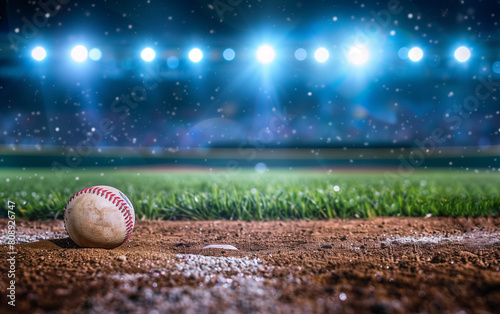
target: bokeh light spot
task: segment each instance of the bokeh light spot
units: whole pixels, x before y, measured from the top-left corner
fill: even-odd
[[[270,63],[274,60],[275,56],[275,52],[273,48],[271,46],[267,45],[262,45],[257,51],[257,58],[259,61],[260,62],[266,64]]]
[[[71,51],[71,56],[75,62],[82,62],[86,60],[88,56],[88,53],[87,48],[81,45],[76,45]]]
[[[423,57],[423,51],[418,47],[414,47],[408,51],[408,57],[411,61],[416,62],[420,61]]]
[[[319,48],[315,51],[314,56],[317,61],[321,63],[326,62],[329,58],[329,53],[327,49],[323,47],[322,47],[320,48]]]
[[[175,56],[169,56],[167,60],[167,66],[171,69],[176,69],[179,65],[179,59]]]
[[[255,171],[260,174],[262,174],[266,172],[267,171],[267,167],[265,163],[260,162],[255,165]]]
[[[302,61],[306,59],[307,57],[307,51],[305,49],[301,48],[300,48],[295,51],[295,57],[298,61]]]
[[[500,61],[497,61],[493,63],[492,70],[495,73],[500,74]]]
[[[99,61],[101,59],[102,55],[102,54],[101,50],[97,49],[98,48],[94,48],[90,50],[89,54],[89,58],[94,61]]]
[[[37,46],[39,47],[36,47],[32,50],[31,55],[36,61],[41,61],[46,58],[46,54],[47,55],[46,51],[43,47]]]
[[[408,59],[409,49],[407,47],[403,47],[398,50],[398,57],[403,60],[404,60]]]
[[[235,57],[235,51],[233,49],[229,48],[228,48],[223,51],[223,58],[227,61],[232,61]]]
[[[152,48],[146,47],[148,48],[143,49],[141,53],[141,57],[144,61],[149,62],[150,62],[154,59],[156,55],[154,50]]]
[[[471,53],[469,49],[467,47],[463,46],[460,47],[455,50],[455,51],[454,55],[457,61],[461,62],[465,62],[471,57]]]
[[[189,58],[192,62],[197,63],[202,60],[203,56],[203,55],[202,51],[198,48],[195,48],[190,51],[188,56]]]

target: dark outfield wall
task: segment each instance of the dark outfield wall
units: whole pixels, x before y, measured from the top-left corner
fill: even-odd
[[[173,158],[151,157],[130,157],[108,156],[104,157],[90,156],[83,158],[70,160],[64,156],[30,155],[0,155],[0,167],[53,167],[61,169],[67,168],[98,167],[156,166],[215,167],[219,168],[252,167],[259,163],[263,163],[268,167],[292,168],[305,167],[325,168],[334,167],[356,168],[361,167],[399,167],[405,170],[412,168],[434,167],[443,168],[487,168],[496,169],[500,168],[500,157],[494,156],[453,157],[431,158],[409,158],[405,157],[391,158],[327,158],[315,157],[313,153],[311,158],[258,158],[258,154],[255,158],[225,158],[221,157],[213,158]]]

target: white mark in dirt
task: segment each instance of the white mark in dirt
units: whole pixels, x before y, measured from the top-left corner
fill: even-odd
[[[64,232],[50,231],[45,231],[41,232],[40,230],[34,230],[30,228],[21,227],[17,227],[16,244],[23,243],[29,243],[44,240],[67,238],[68,234]],[[8,239],[7,228],[0,230],[0,245],[8,243]],[[62,230],[65,227],[61,227]]]
[[[390,238],[386,238],[382,243],[388,244],[395,243],[403,244],[414,243],[428,243],[432,244],[445,243],[459,243],[477,245],[489,245],[494,244],[500,241],[500,232],[489,232],[477,230],[472,230],[474,231],[464,233],[459,235],[448,235],[438,234],[430,236],[403,236],[405,237],[394,236]]]
[[[146,304],[159,312],[218,312],[222,308],[231,309],[235,312],[276,312],[279,304],[287,308],[287,312],[293,312],[293,308],[279,302],[280,293],[274,286],[278,284],[278,279],[270,278],[274,267],[266,265],[265,261],[258,258],[217,257],[188,254],[178,254],[174,258],[165,260],[162,266],[153,268],[147,273],[132,274],[122,273],[114,274],[107,278],[116,283],[118,288],[101,296],[90,298],[89,304],[94,312],[106,312],[118,304],[125,310],[133,311]],[[170,278],[170,283],[174,285],[173,279],[179,276],[198,281],[198,287],[186,286],[173,287],[161,286],[157,283],[160,277]],[[143,282],[150,282],[152,286],[140,288]],[[143,303],[145,299],[148,303]]]
[[[223,245],[216,244],[212,245],[208,245],[202,248],[205,249],[211,249],[209,248],[221,249],[234,250],[238,250],[237,248],[231,245]]]

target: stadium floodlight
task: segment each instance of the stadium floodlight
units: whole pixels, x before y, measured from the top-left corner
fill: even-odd
[[[349,50],[348,54],[348,58],[349,62],[357,66],[363,65],[364,64],[368,61],[369,57],[369,53],[367,48],[358,46],[354,46]]]
[[[189,53],[188,57],[192,62],[196,63],[202,60],[203,56],[203,55],[202,51],[198,48],[193,48]]]
[[[102,54],[101,50],[97,48],[94,48],[89,51],[89,58],[94,61],[99,61],[101,59],[102,55]]]
[[[257,57],[258,61],[264,64],[268,64],[272,62],[274,60],[275,56],[275,52],[273,48],[271,46],[267,45],[261,45],[257,51]]]
[[[301,48],[300,48],[295,51],[295,57],[298,61],[302,61],[306,59],[307,57],[307,51],[305,49]]]
[[[471,53],[469,49],[467,47],[463,46],[460,47],[455,50],[455,51],[454,55],[457,61],[461,62],[465,62],[471,57]]]
[[[88,55],[88,53],[87,48],[81,45],[76,45],[71,51],[71,57],[72,57],[74,61],[79,63],[84,61],[87,59]]]
[[[227,61],[232,61],[235,57],[235,51],[233,49],[229,48],[228,48],[223,51],[223,58]]]
[[[414,47],[410,49],[408,53],[408,57],[411,61],[416,62],[420,61],[423,57],[423,52],[421,48],[417,47]]]
[[[45,49],[43,47],[37,46],[39,47],[36,47],[32,50],[31,55],[36,61],[41,61],[45,59],[47,54]]]
[[[150,62],[155,59],[156,53],[155,55],[155,51],[152,48],[148,47],[144,49],[143,49],[141,53],[141,58],[146,62]]]
[[[314,54],[315,59],[319,62],[322,63],[326,62],[329,58],[329,52],[326,48],[322,47],[316,50]]]

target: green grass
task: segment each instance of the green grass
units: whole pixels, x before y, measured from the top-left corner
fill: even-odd
[[[430,213],[436,216],[497,215],[500,211],[500,174],[444,171],[430,170],[402,177],[387,177],[384,172],[374,173],[309,174],[301,171],[272,171],[261,175],[248,171],[228,172],[224,171],[189,173],[135,170],[119,171],[110,170],[74,171],[63,174],[41,169],[11,170],[0,170],[0,217],[6,217],[7,201],[11,200],[17,204],[17,217],[36,219],[62,218],[65,204],[71,195],[83,188],[95,185],[110,185],[122,190],[132,201],[138,219],[235,219],[250,220],[350,218],[355,217],[365,218],[377,216],[424,216]],[[339,186],[339,191],[335,191],[335,186]]]

